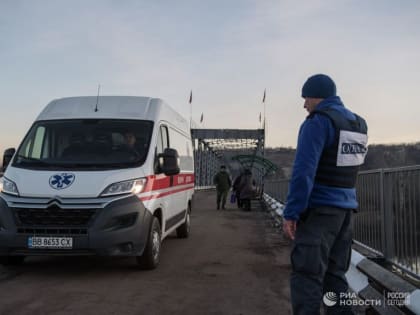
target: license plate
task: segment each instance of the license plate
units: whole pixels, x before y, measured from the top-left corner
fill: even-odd
[[[29,237],[28,240],[28,248],[37,248],[58,249],[71,249],[73,245],[73,239],[70,237]]]

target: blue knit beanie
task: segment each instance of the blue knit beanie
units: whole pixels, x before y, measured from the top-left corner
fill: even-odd
[[[323,98],[323,99],[327,98],[331,96],[336,96],[336,86],[333,80],[329,76],[322,74],[317,74],[308,78],[302,88],[302,97],[319,98]]]

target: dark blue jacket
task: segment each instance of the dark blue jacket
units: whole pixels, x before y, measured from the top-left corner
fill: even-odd
[[[323,185],[315,182],[315,177],[320,158],[324,149],[334,144],[336,131],[330,118],[324,115],[317,114],[310,119],[306,119],[302,124],[300,128],[296,153],[286,206],[283,214],[284,218],[290,220],[298,220],[300,215],[308,208],[320,206],[332,206],[347,209],[354,209],[358,207],[355,188],[342,188]],[[355,120],[356,116],[351,112],[345,108],[341,100],[337,95],[326,99],[319,103],[315,110],[331,108],[343,114],[344,117],[350,120]]]

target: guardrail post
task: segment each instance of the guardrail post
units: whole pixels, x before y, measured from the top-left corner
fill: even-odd
[[[386,182],[386,177],[384,172],[382,169],[380,174],[381,178],[381,205],[383,217],[383,251],[384,257],[387,261],[391,261],[394,256],[394,230],[393,221],[394,223],[392,204],[393,199],[392,192],[392,180]],[[389,176],[393,176],[390,173]]]
[[[384,192],[384,173],[382,168],[380,171],[379,187],[380,189],[380,197],[379,195],[380,200],[380,204],[381,224],[381,251],[385,257],[383,258],[387,258],[387,252],[386,248],[387,244],[386,239],[386,227],[385,220],[386,222],[385,207],[385,202],[384,197],[385,199]]]

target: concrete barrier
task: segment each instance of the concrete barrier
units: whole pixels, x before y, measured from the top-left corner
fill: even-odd
[[[372,300],[374,299],[383,301],[381,305],[373,308],[381,314],[403,314],[401,311],[409,310],[415,314],[420,314],[420,290],[415,286],[397,275],[386,269],[352,249],[352,255],[350,268],[346,275],[350,288],[360,296],[363,300]]]

